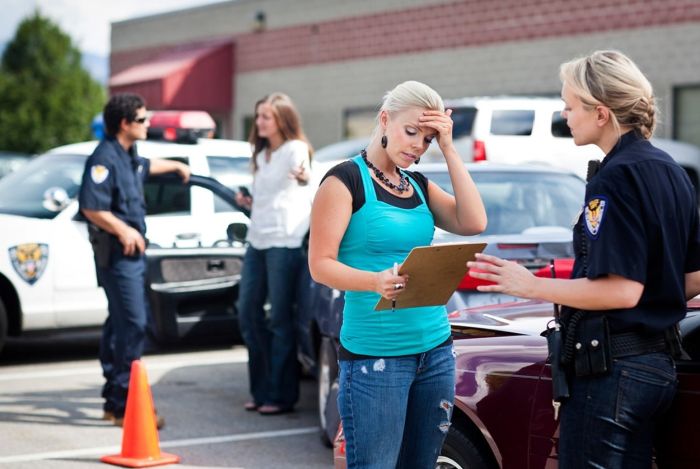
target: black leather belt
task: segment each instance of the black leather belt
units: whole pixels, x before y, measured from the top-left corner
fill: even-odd
[[[666,351],[668,350],[664,334],[660,333],[649,335],[643,335],[636,332],[627,332],[623,333],[611,334],[610,338],[611,346],[611,356],[615,358],[645,354]]]

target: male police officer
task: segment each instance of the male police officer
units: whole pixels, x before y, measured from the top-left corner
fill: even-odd
[[[147,302],[145,294],[145,203],[142,184],[149,174],[178,173],[186,183],[191,173],[187,165],[174,161],[142,158],[137,155],[135,142],[147,138],[148,118],[144,100],[138,95],[125,93],[113,96],[105,106],[103,114],[106,136],[86,162],[79,198],[81,211],[89,221],[90,238],[94,249],[98,282],[104,288],[108,301],[108,316],[104,325],[100,347],[100,359],[106,381],[102,391],[104,399],[104,418],[121,427],[125,410],[131,363],[142,356],[147,324]],[[159,429],[163,422],[159,417]]]

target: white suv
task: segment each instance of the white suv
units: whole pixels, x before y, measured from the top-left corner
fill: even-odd
[[[445,101],[446,107],[453,110],[454,129],[453,134],[462,158],[468,161],[489,161],[508,164],[529,163],[545,164],[569,170],[584,178],[586,177],[587,163],[589,159],[600,159],[605,156],[596,145],[575,146],[570,131],[561,115],[565,103],[558,97],[511,97],[503,96],[454,99]],[[690,144],[664,139],[652,139],[653,144],[669,153],[686,171],[697,189],[700,172],[700,148]],[[441,160],[439,151],[434,144],[425,156],[430,160]]]
[[[93,256],[84,219],[79,212],[77,197],[86,160],[98,143],[94,141],[59,147],[33,159],[15,172],[0,180],[0,322],[0,349],[7,334],[18,335],[28,331],[47,330],[101,325],[106,316],[106,300],[103,290],[97,286]],[[227,230],[232,223],[247,225],[250,220],[232,205],[230,191],[225,191],[225,197],[201,185],[183,185],[181,181],[163,178],[145,183],[144,192],[147,205],[147,236],[150,242],[147,256],[162,263],[149,266],[149,274],[157,275],[155,290],[187,299],[183,307],[189,308],[176,326],[168,317],[167,336],[176,337],[212,312],[214,301],[194,301],[194,294],[208,289],[211,294],[220,286],[230,298],[230,289],[240,268],[240,261],[227,263],[224,251],[192,254],[189,260],[180,259],[172,248],[194,251],[198,248],[236,247],[235,256],[242,257],[243,245],[228,243]],[[194,145],[146,141],[137,143],[139,155],[150,158],[170,158],[186,162],[194,175],[215,177],[233,188],[249,184],[252,177],[248,168],[251,154],[250,144],[241,141],[200,139]],[[170,315],[178,314],[171,302],[155,306]],[[231,298],[221,301],[221,308],[233,308]],[[226,285],[219,282],[226,276]]]

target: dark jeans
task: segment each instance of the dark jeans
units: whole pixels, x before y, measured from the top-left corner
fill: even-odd
[[[105,399],[104,410],[113,412],[118,418],[124,415],[132,361],[140,359],[143,352],[147,320],[147,304],[145,294],[145,259],[143,255],[136,257],[127,257],[113,250],[109,268],[97,268],[98,278],[105,291],[108,301],[108,316],[103,327],[100,348],[100,360],[106,382],[101,393]]]
[[[643,355],[614,359],[611,372],[605,375],[589,377],[577,377],[572,380],[571,397],[562,407],[559,447],[559,465],[560,469],[583,468],[650,468],[652,461],[653,433],[655,423],[671,404],[677,387],[675,365],[667,353],[652,353]]]
[[[296,355],[296,342],[294,308],[298,276],[302,258],[300,248],[272,248],[259,250],[249,246],[245,255],[239,292],[238,309],[240,331],[249,352],[248,366],[250,385],[250,392],[255,403],[259,405],[272,404],[287,408],[293,407],[299,397],[299,366]],[[264,307],[267,298],[270,304],[269,316],[267,318]]]

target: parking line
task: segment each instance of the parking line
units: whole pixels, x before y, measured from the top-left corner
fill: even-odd
[[[316,433],[320,430],[315,426],[313,427],[305,427],[293,429],[232,435],[227,435],[212,437],[193,438],[161,442],[160,448],[170,448],[234,442],[261,439],[301,435]],[[0,457],[0,464],[57,459],[70,458],[117,453],[121,450],[121,446],[111,446],[107,447],[100,447],[71,450]]]
[[[156,361],[152,358],[145,358],[146,366],[147,370],[169,370],[182,367],[196,365],[212,365],[242,363],[247,363],[247,354],[237,354],[233,356],[204,358],[194,358],[190,360]],[[102,371],[99,365],[77,368],[68,368],[56,370],[51,370],[31,372],[0,373],[0,382],[29,379],[37,379],[61,377],[84,375],[90,375],[101,376]]]

